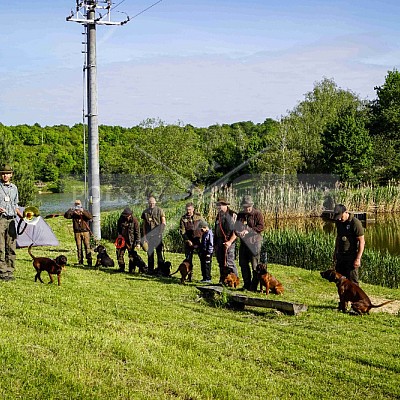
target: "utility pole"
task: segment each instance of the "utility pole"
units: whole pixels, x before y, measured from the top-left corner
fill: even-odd
[[[88,199],[84,199],[89,205],[89,209],[93,215],[92,226],[92,232],[96,239],[101,239],[100,206],[100,182],[99,159],[98,106],[97,81],[96,48],[96,25],[123,25],[129,21],[129,16],[125,21],[119,22],[115,22],[111,21],[112,0],[76,0],[76,8],[65,20],[76,22],[84,25],[86,37],[86,59],[85,68],[87,72],[86,76],[87,94],[87,113],[86,115],[88,127],[88,147],[89,163],[88,186],[89,186]]]

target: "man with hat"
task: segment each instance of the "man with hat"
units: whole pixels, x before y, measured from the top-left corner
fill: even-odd
[[[17,214],[21,219],[23,214],[19,211],[18,206],[19,197],[17,187],[11,181],[13,171],[10,165],[7,164],[2,166],[0,173],[1,177],[0,188],[0,280],[5,281],[11,281],[15,279],[14,277],[16,254],[16,242],[17,234],[14,220]]]
[[[155,270],[154,266],[155,260],[154,251],[156,251],[157,257],[157,267],[159,270],[164,262],[163,249],[163,244],[162,240],[166,224],[166,219],[165,214],[162,208],[156,206],[156,199],[151,195],[148,199],[148,206],[142,213],[141,218],[143,222],[143,246],[147,247],[148,261],[148,270],[150,274],[154,274]]]
[[[180,232],[182,237],[184,241],[185,251],[185,257],[191,264],[193,261],[193,255],[195,251],[198,251],[202,234],[202,233],[199,227],[199,224],[202,219],[201,214],[195,211],[193,202],[186,203],[186,212],[180,219]]]
[[[78,264],[83,265],[84,260],[83,249],[83,245],[85,249],[85,254],[88,267],[92,267],[92,254],[90,246],[90,232],[89,221],[93,218],[91,213],[87,210],[82,207],[81,200],[77,199],[74,203],[74,206],[65,212],[64,217],[68,219],[72,219],[74,235],[77,250]]]
[[[234,211],[229,208],[230,203],[226,199],[221,197],[217,200],[216,204],[218,211],[215,223],[214,248],[220,272],[220,283],[223,283],[227,275],[232,272],[237,276],[239,276],[235,262],[235,241],[237,237],[235,233],[235,226],[237,215]]]
[[[351,281],[357,284],[359,283],[358,276],[358,269],[361,264],[361,259],[365,246],[364,229],[360,221],[353,214],[348,212],[346,208],[343,204],[335,205],[333,218],[335,222],[337,231],[337,235],[335,243],[335,248],[333,258],[336,263],[335,270]]]
[[[257,289],[258,279],[256,268],[260,261],[260,257],[262,242],[262,233],[264,229],[264,219],[261,212],[253,207],[253,201],[251,195],[245,195],[243,198],[241,203],[242,209],[238,214],[236,225],[236,235],[240,238],[239,259],[239,264],[241,269],[242,277],[244,284],[244,289],[254,291]]]
[[[125,266],[124,255],[126,250],[128,250],[128,256],[132,250],[133,251],[135,247],[139,249],[140,243],[140,227],[139,222],[137,218],[133,216],[132,210],[127,206],[122,212],[118,220],[117,224],[117,228],[118,238],[123,238],[123,246],[116,249],[116,254],[120,272],[125,272]],[[129,256],[129,272],[131,273],[133,269],[133,261]]]

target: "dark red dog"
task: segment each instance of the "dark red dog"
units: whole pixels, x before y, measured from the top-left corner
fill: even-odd
[[[184,260],[179,266],[177,270],[173,273],[169,275],[171,276],[179,272],[180,272],[181,276],[181,284],[185,284],[186,278],[190,283],[192,279],[192,275],[193,265],[188,260]]]
[[[332,269],[329,269],[320,273],[321,277],[331,282],[335,282],[337,287],[340,300],[339,305],[339,311],[346,312],[348,302],[352,302],[351,307],[353,311],[360,315],[368,314],[371,308],[377,308],[394,301],[394,300],[387,301],[378,305],[373,305],[371,301],[367,295],[359,286],[352,282],[344,276]]]
[[[270,292],[278,295],[283,294],[284,288],[282,284],[271,274],[267,270],[267,266],[261,263],[257,265],[256,270],[259,280],[261,293],[263,293],[263,288],[265,285],[266,296]]]
[[[50,278],[50,283],[53,283],[53,279],[52,275],[55,274],[57,275],[58,285],[61,285],[60,278],[61,273],[64,267],[67,263],[67,258],[63,255],[58,256],[56,259],[52,259],[45,257],[36,257],[32,254],[31,250],[32,244],[28,247],[28,254],[32,257],[33,261],[33,265],[37,272],[35,276],[35,283],[38,278],[41,283],[44,283],[40,275],[42,271],[47,271]]]
[[[240,282],[239,278],[232,272],[226,276],[224,280],[224,284],[229,287],[237,288],[239,286]]]

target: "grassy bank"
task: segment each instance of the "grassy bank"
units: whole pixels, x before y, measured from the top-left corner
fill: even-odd
[[[138,275],[119,274],[114,271],[98,271],[69,266],[63,274],[61,287],[33,282],[34,272],[25,248],[18,251],[17,281],[1,284],[0,297],[1,310],[0,353],[1,372],[0,395],[2,399],[277,399],[398,399],[400,395],[398,382],[400,346],[398,339],[400,324],[399,314],[375,313],[361,318],[336,313],[337,297],[335,286],[321,279],[318,272],[272,264],[269,269],[284,284],[286,291],[280,300],[304,303],[309,306],[308,311],[297,316],[286,316],[270,310],[252,309],[236,311],[210,304],[199,298],[195,283],[184,286],[178,284],[178,278],[162,279]],[[59,249],[34,248],[34,253],[54,257],[60,253],[65,253],[71,263],[76,261],[70,222],[59,217],[49,221],[60,241]],[[400,291],[364,284],[363,288],[372,296],[400,299]],[[167,257],[176,268],[182,256],[167,253]],[[196,259],[194,279],[200,279],[199,266]],[[215,264],[212,275],[217,278]],[[113,247],[107,244],[112,256]]]

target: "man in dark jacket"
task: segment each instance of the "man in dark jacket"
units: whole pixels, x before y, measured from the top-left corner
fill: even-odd
[[[140,244],[140,226],[137,218],[134,217],[132,210],[128,207],[126,207],[121,214],[118,220],[117,224],[117,228],[118,238],[123,238],[123,246],[116,248],[116,254],[120,272],[125,272],[125,266],[124,255],[126,250],[128,250],[128,254],[136,248],[139,248]],[[131,272],[133,268],[132,261],[129,257],[129,272]]]
[[[166,224],[166,219],[164,211],[160,207],[156,206],[156,199],[151,195],[148,199],[148,207],[142,213],[141,218],[143,222],[143,244],[144,248],[147,248],[148,260],[148,270],[150,274],[155,273],[154,264],[155,261],[154,254],[155,249],[157,256],[157,266],[159,269],[164,262],[163,251],[163,244],[162,239]]]
[[[336,223],[337,233],[335,244],[335,249],[333,258],[336,263],[336,271],[343,275],[348,279],[357,284],[358,284],[358,270],[361,264],[361,259],[365,246],[364,229],[360,221],[352,214],[348,212],[345,206],[341,204],[337,204],[334,209],[334,219]]]
[[[87,210],[82,207],[82,202],[78,199],[74,202],[74,206],[65,212],[64,217],[68,219],[72,219],[73,223],[73,228],[77,251],[78,263],[83,265],[83,251],[82,242],[85,249],[85,253],[88,267],[92,267],[92,255],[90,247],[90,229],[88,223],[92,218],[92,214]]]
[[[237,221],[235,226],[237,235],[240,239],[239,260],[245,290],[257,290],[258,278],[256,268],[260,261],[260,257],[262,242],[262,236],[261,234],[264,229],[264,219],[262,213],[253,207],[253,201],[251,196],[245,195],[241,203],[242,211],[238,213]]]
[[[239,276],[235,262],[235,241],[237,237],[235,233],[235,226],[237,215],[234,211],[229,208],[230,203],[224,198],[219,198],[216,204],[218,211],[215,223],[214,236],[214,248],[220,272],[220,283],[223,283],[226,276],[232,272],[237,276]]]
[[[195,212],[193,203],[186,203],[186,214],[181,217],[180,222],[180,232],[184,241],[185,249],[185,256],[188,261],[192,264],[193,255],[195,251],[199,248],[202,233],[199,227],[199,224],[202,219],[201,213]]]

